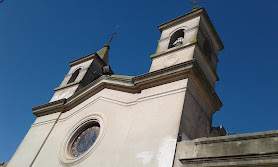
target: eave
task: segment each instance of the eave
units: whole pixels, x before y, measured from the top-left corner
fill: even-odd
[[[201,77],[202,82],[204,88],[209,94],[210,100],[217,103],[212,107],[216,110],[219,110],[222,104],[218,97],[209,84],[205,77],[196,61],[192,60],[184,63],[182,63],[159,70],[140,75],[135,77],[121,76],[114,75],[110,76],[106,76],[104,75],[99,78],[77,92],[67,99],[63,99],[49,103],[44,104],[33,108],[33,114],[38,117],[49,114],[59,112],[65,112],[71,109],[99,92],[105,88],[115,90],[131,93],[140,93],[144,89],[176,81],[183,79],[188,78],[190,74],[196,74],[195,78]]]
[[[93,52],[95,53],[92,53],[80,58],[70,62],[69,65],[72,67],[79,64],[87,61],[93,59],[96,54],[97,56],[97,53]]]

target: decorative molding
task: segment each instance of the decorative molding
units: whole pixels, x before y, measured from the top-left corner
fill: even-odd
[[[98,54],[95,52],[90,54],[75,60],[70,62],[69,65],[72,67],[79,64],[87,61],[93,59],[94,56]]]
[[[192,68],[194,60],[189,60],[191,61],[188,61],[181,63],[165,68],[154,71],[147,73],[134,77],[133,78],[134,84],[141,84],[149,80],[156,79],[154,78],[159,78],[163,76],[170,76],[170,75],[175,73],[179,71],[179,72],[183,72]],[[164,82],[166,81],[167,83],[166,79]]]
[[[171,32],[169,33],[169,37],[171,37],[176,31],[183,30],[184,34],[187,28],[186,26],[180,26],[182,27],[178,27]]]
[[[214,103],[216,102],[213,109],[217,110],[223,105],[212,88],[195,60],[189,61],[177,64],[158,70],[144,74],[134,77],[127,77],[114,75],[110,76],[102,76],[86,86],[77,92],[67,99],[63,99],[38,106],[33,108],[33,114],[39,117],[45,115],[58,112],[65,112],[76,106],[85,100],[91,97],[100,91],[106,88],[131,93],[140,93],[144,89],[145,89],[165,84],[187,78],[191,75],[195,75],[195,78],[199,78],[201,84],[209,95],[208,98]]]
[[[184,31],[184,36],[187,32],[188,33],[191,31],[198,30],[199,26],[198,25],[190,28],[189,28],[185,26],[179,27],[174,30],[169,34],[169,38],[171,38],[172,35],[177,31],[183,29]]]
[[[244,134],[236,135],[226,136],[214,137],[203,139],[194,139],[196,140],[195,143],[197,145],[206,144],[221,143],[225,142],[240,141],[245,140],[258,139],[274,137],[278,137],[278,130],[273,130],[275,131],[257,132],[259,133]]]
[[[105,101],[119,105],[126,107],[130,106],[135,105],[143,101],[150,100],[156,98],[161,97],[178,93],[183,92],[185,92],[187,90],[185,86],[184,88],[182,88],[174,90],[161,93],[156,94],[154,95],[146,96],[139,98],[136,100],[128,102],[121,101],[114,99],[109,98],[101,96],[95,99],[89,103],[87,104],[83,107],[74,112],[66,117],[63,118],[58,121],[59,122],[61,122],[67,120],[75,115],[79,113],[86,108],[90,106],[99,101]]]
[[[33,114],[37,116],[37,117],[50,114],[62,111],[65,103],[66,101],[65,97],[64,99],[62,99],[52,102],[48,103],[35,107],[32,108],[33,112]]]
[[[193,43],[188,43],[180,45],[181,46],[174,47],[162,52],[160,52],[156,54],[151,55],[150,58],[153,59],[164,55],[167,54],[180,50],[184,49],[191,46],[195,45],[197,42],[191,42]]]
[[[92,101],[81,108],[77,110],[78,111],[72,113],[66,117],[63,118],[58,121],[61,122],[67,120],[75,115],[79,113],[88,107],[99,101],[104,100],[102,101],[107,101],[112,103],[124,106],[127,106],[125,107],[137,104],[137,102],[136,101],[130,102],[126,102],[120,101],[113,99],[112,99],[105,97],[100,96],[100,97],[97,98]]]
[[[77,80],[77,81],[67,84],[63,86],[58,87],[54,89],[55,92],[62,89],[76,85],[78,85],[81,81],[82,80]]]
[[[165,42],[165,41],[169,41],[173,33],[177,31],[177,30],[184,29],[184,32],[185,34],[191,31],[198,29],[198,26],[192,27],[193,28],[188,28],[185,26],[181,27],[180,27],[172,31],[168,37],[158,40],[158,43]]]
[[[183,92],[185,92],[187,90],[186,87],[182,87],[184,88],[181,88],[174,90],[169,91],[157,94],[143,97],[142,98],[138,98],[136,102],[139,102],[148,100],[160,97],[162,97],[178,93]]]
[[[199,28],[199,26],[196,26],[192,27],[187,29],[186,28],[184,32],[186,33],[196,30],[200,29]]]
[[[165,59],[163,65],[164,63],[164,67],[168,67],[174,65],[178,62],[179,58],[179,56],[174,54],[175,55],[172,55],[168,57]]]
[[[133,83],[132,79],[116,78],[118,77],[108,76],[102,76],[100,77],[89,84],[74,94],[70,97],[68,98],[68,102],[80,95],[87,91],[90,87],[93,87],[103,89],[100,87],[106,87],[104,86],[110,87],[114,84],[109,84],[103,80],[110,80],[120,82],[120,83],[116,85],[120,88],[120,87],[124,88],[122,87],[130,88],[130,90],[126,90],[126,92],[136,92],[136,90],[132,88],[133,84]],[[122,83],[125,83],[125,85],[120,84]]]
[[[188,13],[184,15],[183,15],[171,20],[159,25],[158,27],[160,31],[164,31],[162,30],[164,29],[171,26],[176,24],[182,21],[191,19],[192,18],[197,16],[201,16],[200,15],[204,10],[204,8],[200,8],[197,10],[195,10]]]
[[[212,166],[222,166],[222,162],[223,163],[225,163],[225,166],[231,166],[227,163],[234,163],[230,165],[232,166],[237,165],[250,165],[254,164],[258,165],[262,163],[263,165],[264,166],[269,163],[263,162],[263,163],[259,161],[267,160],[270,161],[269,164],[274,165],[274,164],[271,160],[276,160],[276,165],[278,165],[277,163],[278,157],[278,152],[274,153],[270,153],[254,154],[241,155],[231,156],[224,156],[214,157],[198,158],[184,159],[180,159],[180,162],[185,165],[193,165],[202,164],[202,165],[210,163],[221,163],[221,164]],[[250,163],[250,161],[255,161],[255,163]]]
[[[170,40],[170,36],[159,40],[158,39],[158,43],[163,43],[161,42],[169,41]]]
[[[38,126],[51,123],[55,123],[57,119],[58,118],[53,118],[55,119],[51,119],[49,120],[36,123],[34,123],[30,126],[33,127]]]

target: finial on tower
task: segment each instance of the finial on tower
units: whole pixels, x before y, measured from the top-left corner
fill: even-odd
[[[114,36],[117,32],[116,32],[118,28],[118,24],[115,29],[115,30],[111,36],[110,40],[108,44],[108,46],[109,46]]]
[[[117,32],[116,33],[118,26],[119,25],[117,25],[112,35],[111,36],[110,40],[107,45],[106,43],[103,48],[97,52],[97,53],[104,62],[108,65],[108,52],[110,48],[110,46],[109,46],[114,36]]]
[[[198,5],[202,3],[207,3],[205,1],[195,0],[190,0],[190,3],[193,4]],[[196,6],[192,8],[192,11],[197,11],[195,10],[201,9],[197,6]]]
[[[195,0],[190,0],[190,3],[192,4],[196,4],[207,3],[205,1]]]
[[[198,10],[199,8],[200,7],[196,6],[192,8],[192,11]]]

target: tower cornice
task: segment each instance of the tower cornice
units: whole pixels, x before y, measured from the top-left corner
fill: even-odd
[[[93,59],[94,57],[97,53],[95,52],[90,54],[89,54],[83,57],[82,57],[70,62],[69,65],[72,67],[76,65],[80,64],[89,60]]]

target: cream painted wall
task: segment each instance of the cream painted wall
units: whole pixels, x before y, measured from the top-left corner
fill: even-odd
[[[84,118],[93,114],[99,114],[104,117],[107,124],[106,131],[102,140],[93,153],[88,157],[75,166],[77,167],[92,166],[110,167],[115,166],[128,167],[132,166],[145,167],[151,167],[155,166],[162,167],[171,167],[174,156],[179,126],[180,118],[183,106],[187,83],[187,79],[182,80],[151,88],[146,89],[138,94],[134,94],[108,89],[104,89],[72,109],[62,114],[60,118],[39,154],[34,162],[33,167],[50,167],[70,166],[62,164],[59,159],[61,152],[61,147],[70,130]],[[38,141],[40,146],[46,135],[38,135],[49,130],[53,124],[53,118],[48,116],[38,117],[35,123],[36,131],[30,130],[27,136],[31,136],[36,135],[36,138],[28,137],[22,142],[19,152],[22,150],[21,156],[25,152],[33,153],[31,159],[37,153],[38,149],[30,148],[30,143]],[[21,162],[25,157],[20,158],[15,156],[15,162]],[[13,164],[11,160],[9,167],[17,166],[19,164]],[[30,166],[27,163],[22,166]]]
[[[70,68],[69,72],[68,73],[65,77],[60,86],[61,87],[66,85],[69,80],[71,76],[77,69],[81,68],[81,70],[77,78],[76,77],[76,81],[78,81],[82,80],[84,76],[86,73],[86,72],[90,66],[92,64],[93,60],[89,60],[74,66]]]
[[[206,137],[210,137],[212,119],[212,115],[213,111],[207,106],[209,106],[208,102],[206,102],[205,98],[197,90],[195,85],[189,82],[187,88],[186,92],[186,96],[184,100],[184,106],[181,119],[180,128],[179,132],[181,136],[181,140],[191,140],[197,138]]]
[[[29,167],[46,139],[52,128],[59,114],[60,113],[54,113],[54,114],[43,116],[45,117],[39,117],[32,126],[23,140],[17,150],[8,164],[8,167]]]
[[[171,66],[177,64],[188,61],[193,59],[193,55],[195,47],[196,46],[191,46],[178,50],[178,51],[165,54],[165,55],[154,58],[153,57],[152,64],[150,70],[150,72],[154,71]]]

